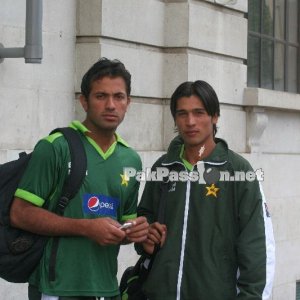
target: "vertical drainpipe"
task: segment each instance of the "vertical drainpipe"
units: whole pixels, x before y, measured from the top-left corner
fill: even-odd
[[[25,63],[41,63],[43,55],[42,40],[42,24],[43,4],[42,0],[26,0],[26,21],[25,44],[25,48],[4,48],[2,44],[0,44],[0,63],[3,62],[4,58],[14,58],[25,57]]]
[[[43,54],[42,43],[42,17],[43,9],[42,0],[26,0],[26,34],[24,51],[25,63],[41,63],[42,58]]]

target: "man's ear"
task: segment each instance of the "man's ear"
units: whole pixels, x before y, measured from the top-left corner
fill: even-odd
[[[216,113],[212,118],[212,122],[213,124],[217,124],[219,117]]]
[[[81,94],[79,99],[82,106],[85,112],[87,112],[88,108],[88,102],[87,98],[83,95]]]
[[[129,97],[127,97],[127,103],[126,112],[131,102],[131,98]]]

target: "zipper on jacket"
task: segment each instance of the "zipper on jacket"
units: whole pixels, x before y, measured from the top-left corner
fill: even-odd
[[[180,300],[180,294],[182,281],[183,271],[184,257],[186,241],[187,230],[187,226],[189,211],[190,194],[191,184],[190,180],[188,180],[187,183],[186,193],[185,202],[184,219],[182,237],[181,251],[180,260],[179,271],[178,275],[177,288],[177,293],[176,300]]]

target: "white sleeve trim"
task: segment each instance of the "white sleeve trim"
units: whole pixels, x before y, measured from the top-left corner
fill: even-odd
[[[266,283],[262,296],[262,300],[267,300],[271,297],[275,270],[275,242],[273,232],[273,228],[271,220],[269,213],[266,208],[266,202],[264,193],[260,181],[259,183],[260,190],[262,197],[262,204],[264,221],[265,229],[266,254]]]

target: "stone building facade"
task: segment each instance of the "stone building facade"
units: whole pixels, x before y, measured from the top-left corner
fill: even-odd
[[[117,58],[123,61],[132,74],[132,103],[119,132],[124,139],[140,153],[144,167],[150,167],[157,157],[161,155],[174,135],[174,124],[169,109],[169,99],[176,86],[183,81],[201,79],[210,83],[218,94],[221,105],[218,136],[227,140],[230,147],[248,159],[256,169],[262,168],[264,175],[263,185],[273,220],[277,257],[276,272],[272,300],[296,300],[296,283],[300,278],[300,219],[300,95],[296,93],[251,86],[247,83],[248,53],[248,1],[187,0],[43,0],[43,46],[44,56],[41,64],[25,64],[23,59],[6,58],[0,65],[0,115],[2,122],[0,145],[0,163],[13,159],[20,150],[31,150],[38,139],[44,136],[54,127],[66,125],[74,118],[82,120],[83,114],[78,101],[81,77],[90,65],[100,57]],[[1,0],[0,19],[0,42],[6,47],[24,47],[25,0]],[[26,285],[13,285],[0,281],[0,290],[5,300],[26,299]],[[120,255],[120,271],[134,262],[136,258],[131,246],[124,246]]]

